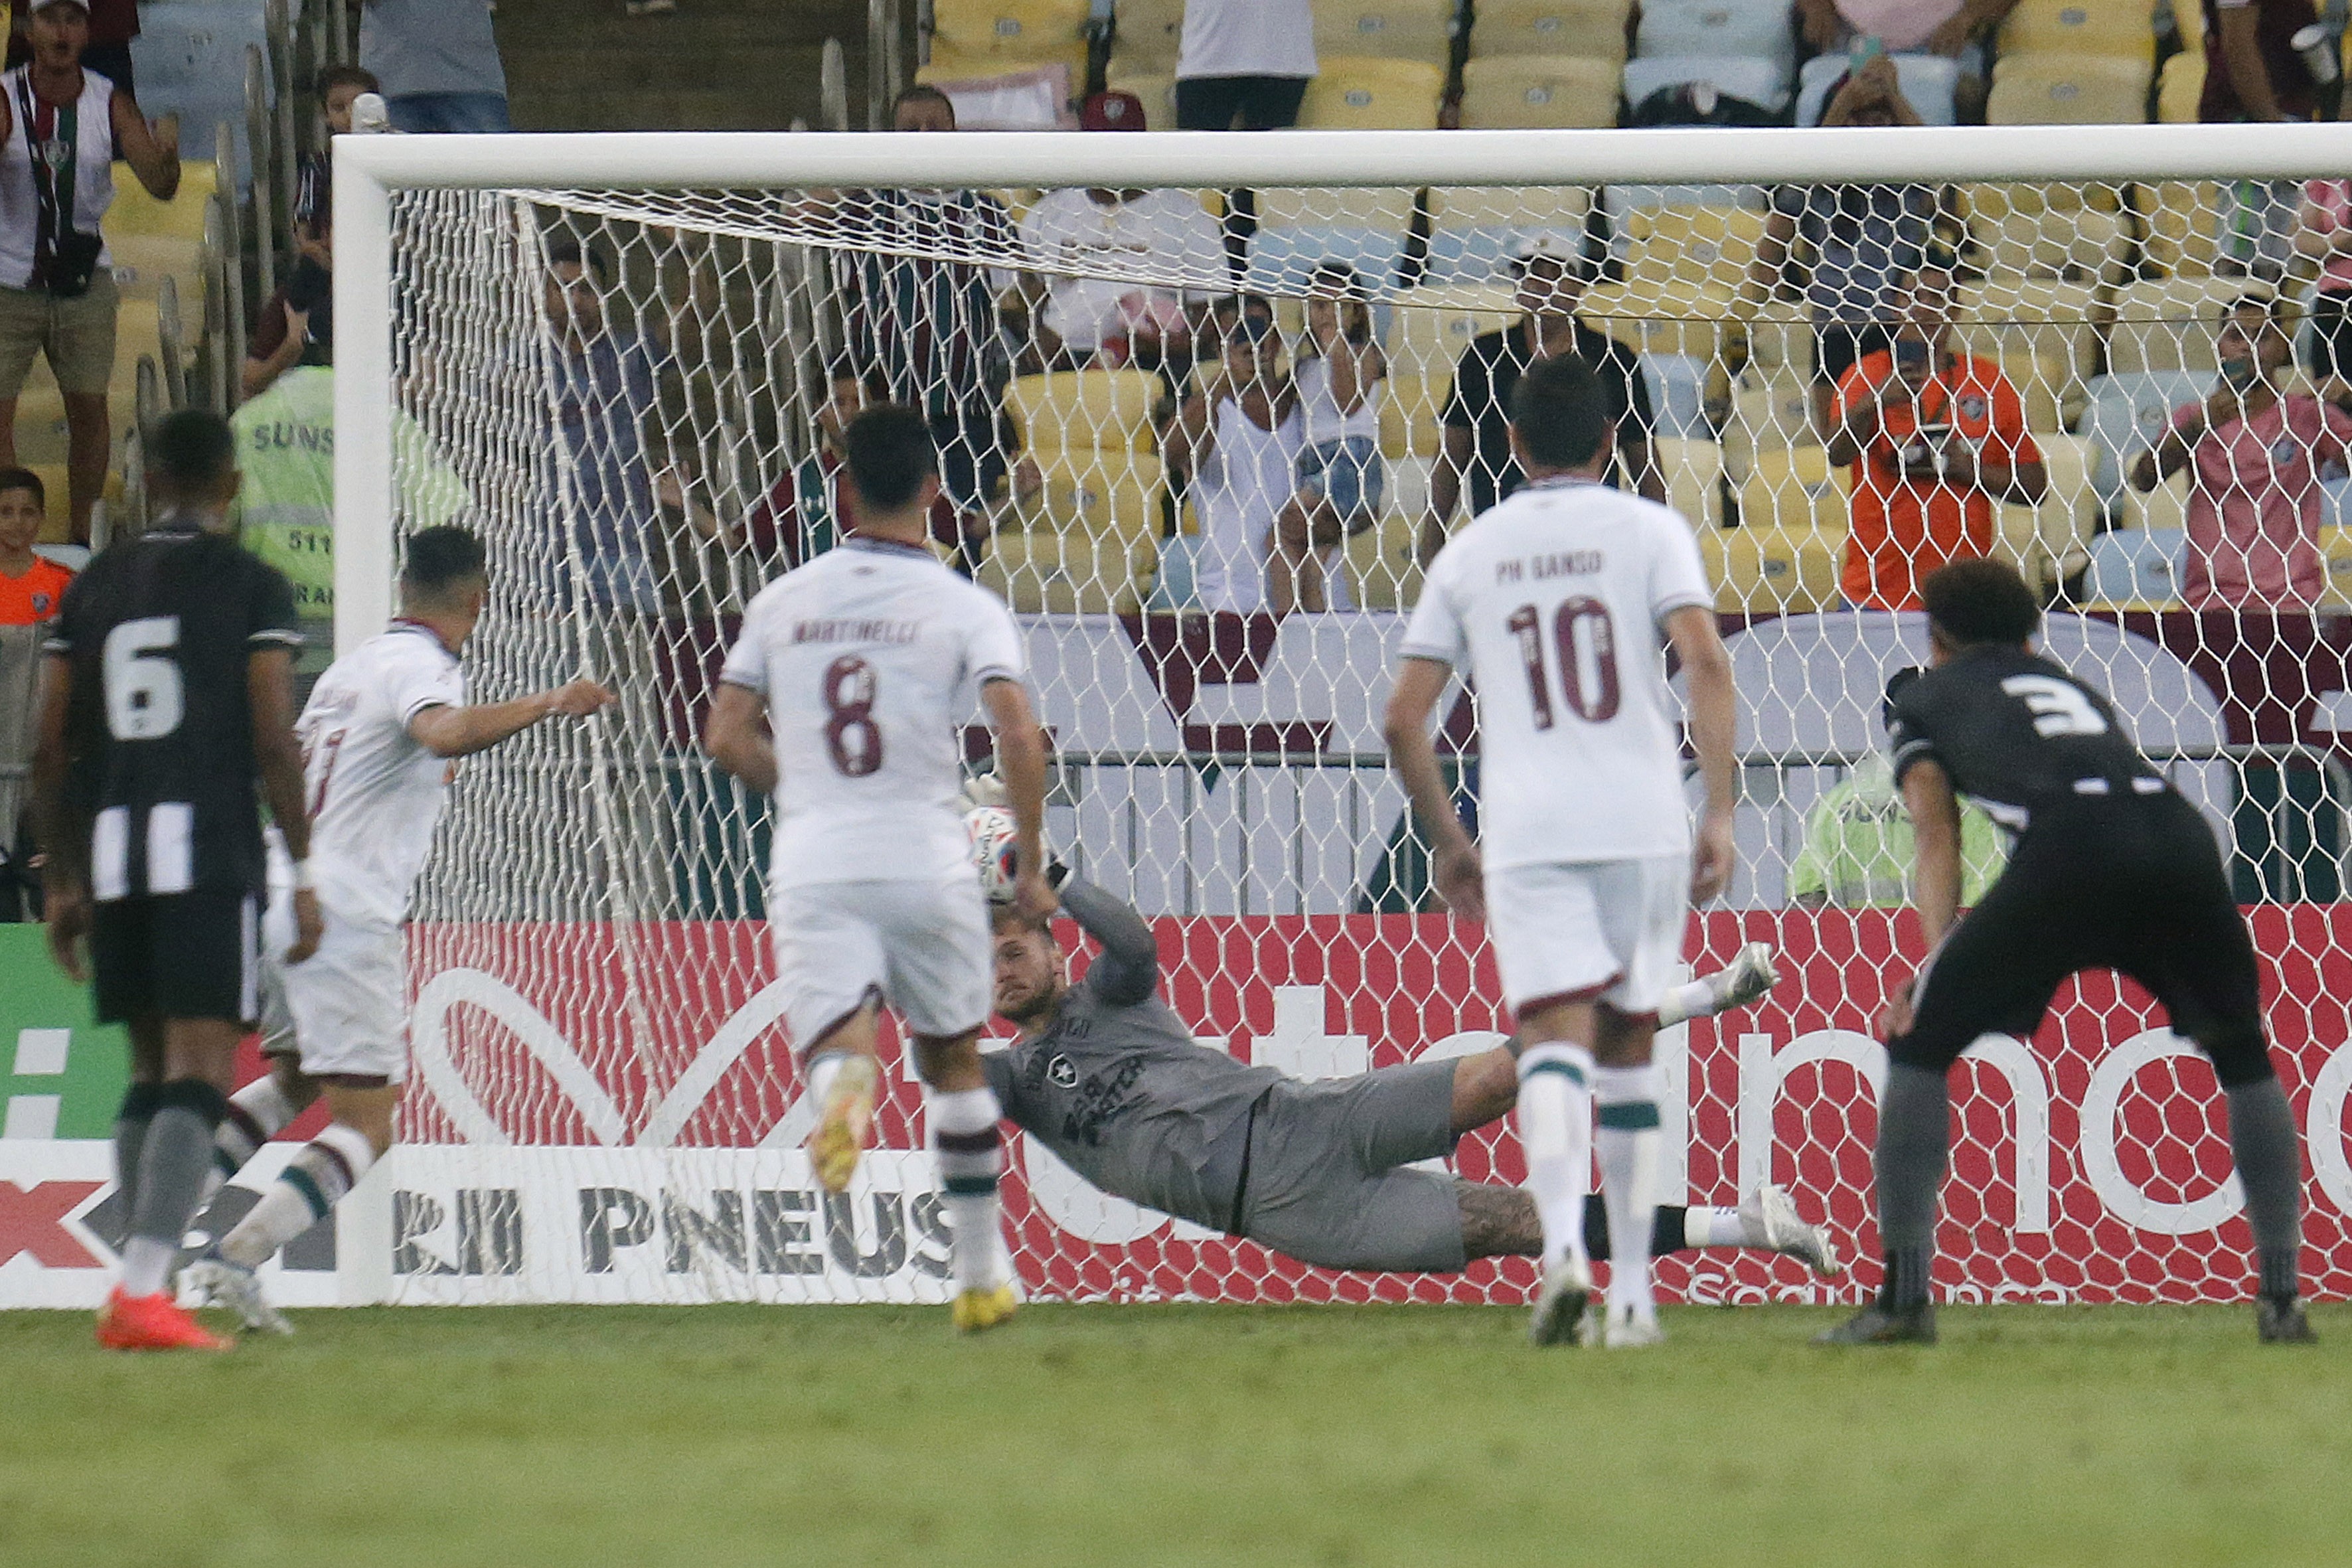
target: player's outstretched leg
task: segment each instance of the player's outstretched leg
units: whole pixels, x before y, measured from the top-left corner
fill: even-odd
[[[1779,981],[1776,949],[1768,942],[1745,943],[1730,965],[1669,990],[1658,1007],[1659,1027],[1671,1027],[1696,1018],[1709,1017],[1763,998]]]
[[[1529,1341],[1538,1346],[1585,1342],[1585,1310],[1593,1293],[1590,1262],[1583,1247],[1582,1220],[1591,1161],[1591,1085],[1597,1070],[1590,1049],[1567,1040],[1554,1039],[1526,1047],[1517,1059],[1519,1132],[1528,1161],[1527,1191],[1534,1202],[1542,1228],[1544,1277],[1529,1327]]]
[[[1929,1289],[1938,1194],[1948,1160],[1949,1107],[1948,1072],[1896,1061],[1891,1063],[1880,1110],[1881,1126],[1875,1158],[1875,1181],[1886,1272],[1878,1299],[1845,1324],[1818,1336],[1817,1343],[1832,1344],[1935,1343],[1937,1331]]]
[[[236,1310],[247,1329],[281,1334],[292,1332],[291,1324],[264,1297],[255,1273],[262,1264],[328,1215],[373,1164],[381,1151],[369,1134],[341,1120],[331,1121],[296,1155],[235,1228],[207,1249],[189,1271],[190,1282],[205,1289],[213,1302]]]

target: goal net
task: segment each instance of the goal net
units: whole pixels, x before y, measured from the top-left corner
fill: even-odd
[[[950,493],[937,544],[1018,613],[1055,763],[1047,833],[1066,861],[1158,922],[1168,998],[1208,1046],[1312,1079],[1486,1048],[1510,1026],[1481,930],[1441,912],[1377,731],[1428,515],[1459,493],[1453,527],[1513,481],[1486,424],[1532,342],[1603,354],[1624,388],[1619,481],[1665,496],[1701,538],[1738,679],[1744,799],[1731,891],[1688,926],[1694,972],[1771,941],[1785,978],[1765,1002],[1667,1034],[1666,1202],[1729,1206],[1765,1182],[1785,1185],[1858,1266],[1834,1286],[1760,1252],[1682,1252],[1658,1265],[1665,1291],[1691,1302],[1853,1299],[1878,1283],[1869,1193],[1879,1005],[1921,955],[1903,900],[1908,840],[1875,752],[1885,679],[1926,652],[1907,584],[1948,553],[2003,554],[2050,596],[2049,648],[2100,683],[2220,837],[2255,930],[2279,1066],[2309,1139],[2307,1279],[2322,1296],[2352,1291],[2343,752],[2352,559],[2336,361],[2352,268],[2341,184],[2304,184],[2352,153],[2337,127],[2028,131],[339,140],[339,643],[371,636],[390,611],[393,566],[411,496],[462,485],[494,571],[490,607],[465,658],[479,700],[593,675],[622,701],[584,727],[542,727],[462,765],[411,928],[415,1069],[398,1152],[343,1219],[332,1273],[286,1274],[281,1299],[416,1300],[944,1300],[946,1243],[913,1074],[890,1026],[876,1148],[846,1198],[824,1198],[799,1148],[814,1120],[780,1020],[761,892],[769,815],[696,748],[717,666],[759,586],[835,540],[843,522],[827,435],[861,399],[893,398],[931,416]],[[1987,1038],[1960,1070],[1937,1289],[1955,1300],[2214,1300],[2247,1290],[2251,1247],[2210,1071],[2136,988],[2098,973],[2069,985],[2032,1039]],[[1032,1137],[1013,1141],[1007,1233],[1026,1290],[1056,1299],[1525,1300],[1527,1260],[1484,1260],[1454,1276],[1335,1275],[1091,1190]],[[1824,435],[1906,349],[1933,342],[1905,452],[1838,465]],[[2239,435],[2143,489],[2134,473],[2178,411],[2228,400]],[[1522,1161],[1507,1120],[1462,1139],[1449,1169],[1468,1181],[1517,1182]],[[1475,699],[1445,701],[1443,754],[1474,818],[1479,779]],[[1267,533],[1303,482],[1329,503],[1282,569]],[[1199,395],[1217,447],[1198,462],[1167,437]],[[1998,869],[1990,825],[1970,826],[1971,879]],[[2012,473],[1963,480],[1961,453]]]

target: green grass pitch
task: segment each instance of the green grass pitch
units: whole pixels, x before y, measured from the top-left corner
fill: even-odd
[[[989,1337],[957,1341],[942,1310],[737,1308],[394,1310],[304,1312],[295,1340],[250,1342],[226,1358],[121,1358],[95,1351],[85,1314],[0,1312],[0,1563],[14,1568],[322,1564],[1011,1564],[1863,1563],[2228,1565],[2352,1562],[2352,1309],[2320,1308],[2316,1349],[2256,1346],[2249,1309],[1948,1309],[1937,1350],[1826,1352],[1805,1342],[1836,1312],[1798,1308],[1668,1310],[1669,1345],[1650,1352],[1529,1352],[1519,1310],[1465,1308],[1039,1306]]]

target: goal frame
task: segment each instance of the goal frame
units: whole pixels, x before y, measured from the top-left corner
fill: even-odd
[[[2299,124],[1478,131],[1299,131],[1263,136],[1172,132],[1112,136],[1069,132],[979,132],[920,138],[919,159],[903,134],[677,132],[415,136],[344,134],[332,140],[337,341],[335,479],[336,648],[344,653],[383,629],[392,616],[394,552],[392,191],[405,189],[805,189],[894,187],[1227,186],[1722,184],[1853,181],[2149,181],[2338,177],[2352,167],[2352,123]]]

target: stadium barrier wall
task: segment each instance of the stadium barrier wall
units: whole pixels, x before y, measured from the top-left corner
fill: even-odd
[[[945,1241],[911,1082],[893,1036],[876,1151],[847,1199],[824,1199],[798,1147],[810,1116],[800,1103],[753,924],[508,928],[488,968],[443,968],[436,954],[483,933],[419,927],[414,943],[416,1061],[402,1146],[272,1271],[276,1298],[293,1307],[371,1302],[945,1300]],[[2158,1023],[2148,999],[2107,975],[2071,984],[2032,1042],[1989,1037],[1957,1079],[1955,1157],[1937,1283],[1948,1300],[2229,1301],[2247,1291],[2250,1242],[2210,1070]],[[1877,1282],[1868,1192],[1875,1084],[1885,1067],[1866,1011],[1921,951],[1907,913],[1711,911],[1693,922],[1688,955],[1708,968],[1751,939],[1780,942],[1789,977],[1771,1001],[1668,1038],[1667,1198],[1727,1205],[1760,1179],[1790,1185],[1861,1266],[1833,1290],[1787,1259],[1714,1251],[1664,1260],[1660,1281],[1669,1298],[1694,1302],[1854,1300]],[[1211,1045],[1311,1078],[1486,1048],[1499,1040],[1499,992],[1485,942],[1440,916],[1198,918],[1159,922],[1170,1000]],[[1523,1300],[1534,1279],[1523,1260],[1475,1264],[1460,1276],[1343,1275],[1315,1269],[1096,1193],[1027,1138],[1017,1141],[1006,1211],[1030,1293],[1066,1300]],[[2253,908],[2276,1059],[2308,1142],[2305,1279],[2318,1297],[2352,1297],[2352,905]],[[112,1278],[110,1148],[77,1121],[74,1137],[0,1139],[0,1306],[91,1307]],[[747,958],[737,991],[679,985],[656,1041],[588,1003],[600,970],[730,948]],[[1517,1181],[1521,1156],[1506,1125],[1463,1140],[1453,1166],[1468,1179]],[[494,1117],[470,1087],[492,1079],[534,1086]],[[729,1122],[766,1128],[756,1148],[711,1147],[712,1130]]]

